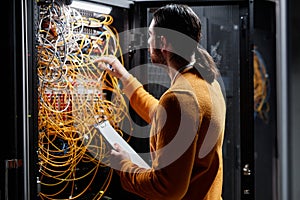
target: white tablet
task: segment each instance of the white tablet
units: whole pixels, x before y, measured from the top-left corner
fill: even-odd
[[[129,153],[130,157],[132,162],[143,168],[150,169],[148,168],[152,168],[142,159],[144,158],[140,157],[136,151],[120,136],[107,120],[105,120],[101,122],[95,125],[95,126],[104,137],[111,146],[113,147],[115,143],[118,143],[121,147],[123,149]]]

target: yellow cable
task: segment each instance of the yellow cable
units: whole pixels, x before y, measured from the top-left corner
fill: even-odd
[[[108,149],[103,138],[93,126],[103,115],[108,119],[122,137],[122,123],[125,118],[129,118],[129,112],[116,78],[101,70],[93,62],[94,58],[105,55],[115,55],[124,64],[118,33],[112,25],[113,17],[102,13],[98,19],[80,16],[79,12],[66,6],[61,7],[57,4],[52,4],[48,6],[41,6],[40,21],[38,30],[37,61],[37,74],[39,79],[38,90],[39,97],[38,102],[38,129],[39,133],[38,144],[38,156],[41,176],[40,180],[43,187],[50,187],[54,189],[41,191],[39,195],[41,199],[56,199],[68,189],[69,199],[76,199],[87,193],[89,187],[93,183],[97,173],[101,172],[100,168],[108,166]],[[93,199],[100,199],[104,194],[110,183],[113,172],[112,168],[103,181],[103,185],[99,186],[99,191]],[[100,35],[92,37],[83,33],[84,27],[99,28]],[[83,174],[77,173],[79,163],[84,163],[92,167]],[[88,184],[78,192],[75,187],[76,182],[83,179]],[[107,99],[106,93],[111,93],[112,99]]]
[[[267,101],[268,94],[269,80],[268,75],[266,69],[266,67],[263,62],[259,56],[259,52],[255,51],[254,52],[254,58],[253,62],[254,70],[254,80],[253,78],[254,84],[254,109],[257,114],[258,112],[259,117],[265,121],[266,122],[268,121],[268,117],[267,115],[269,111],[269,104]]]

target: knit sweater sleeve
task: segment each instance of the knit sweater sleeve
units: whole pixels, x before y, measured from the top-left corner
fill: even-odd
[[[154,112],[156,107],[158,104],[158,100],[149,93],[144,89],[142,84],[134,77],[131,75],[129,78],[128,83],[124,86],[123,91],[130,101],[130,104],[133,109],[148,123],[150,123]]]
[[[135,165],[128,160],[122,161],[122,166],[120,174],[121,181],[123,188],[144,198],[154,200],[164,199],[165,200],[178,200],[183,198],[187,191],[194,161],[197,150],[196,151],[197,135],[196,135],[199,123],[199,108],[194,96],[192,94],[183,92],[167,93],[161,98],[160,103],[154,115],[151,132],[152,137],[151,142],[152,153],[153,157],[152,168],[146,170]]]

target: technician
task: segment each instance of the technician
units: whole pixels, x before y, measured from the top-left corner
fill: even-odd
[[[126,70],[116,57],[110,56],[104,56],[97,59],[99,68],[106,70],[112,75],[120,79],[123,86],[123,91],[129,99],[131,105],[139,115],[152,126],[149,134],[150,150],[152,161],[150,170],[140,167],[132,163],[128,154],[117,143],[111,153],[112,166],[118,171],[122,187],[126,190],[149,200],[222,200],[223,171],[222,148],[224,134],[226,109],[224,93],[219,83],[220,74],[212,58],[205,49],[200,48],[201,28],[201,21],[190,7],[180,4],[170,4],[155,10],[149,29],[149,51],[152,62],[164,68],[167,72],[171,80],[171,86],[158,100],[147,92],[136,78]]]

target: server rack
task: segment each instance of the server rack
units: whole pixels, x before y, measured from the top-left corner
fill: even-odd
[[[254,158],[253,154],[254,150],[253,141],[253,110],[253,99],[250,97],[253,95],[252,78],[253,73],[250,67],[244,66],[251,66],[251,36],[250,19],[251,3],[244,1],[220,1],[216,2],[204,1],[199,2],[191,1],[185,1],[183,2],[191,6],[201,19],[203,26],[203,39],[201,43],[213,56],[220,69],[226,90],[226,96],[228,109],[226,130],[224,142],[224,180],[223,199],[254,199]],[[155,8],[165,4],[167,2],[155,1],[148,2],[142,1],[136,1],[133,7],[135,15],[133,17],[132,28],[144,27],[148,25],[151,18],[151,14]],[[158,69],[149,65],[146,69],[136,75],[148,83],[155,83],[146,85],[152,95],[159,97],[164,90],[168,78],[164,77]],[[130,63],[130,67],[148,63],[147,50],[139,48],[139,44],[132,44],[136,53]],[[147,125],[137,115],[136,118],[136,124]],[[251,173],[243,173],[243,170],[251,170]],[[140,35],[138,32],[134,34]]]
[[[255,171],[254,167],[253,108],[253,83],[252,58],[253,40],[252,36],[253,26],[252,22],[253,8],[253,1],[224,0],[216,1],[202,0],[204,1],[183,1],[195,9],[202,20],[206,37],[202,44],[212,53],[218,61],[226,88],[228,112],[225,138],[224,143],[224,184],[223,199],[254,199],[255,193],[254,177]],[[38,5],[41,1],[28,0],[20,2],[10,1],[11,14],[10,33],[15,33],[14,38],[10,41],[16,48],[11,59],[14,69],[7,69],[8,73],[13,75],[12,81],[14,96],[14,112],[9,117],[14,122],[10,126],[15,128],[13,138],[13,152],[5,148],[4,152],[13,154],[2,158],[7,166],[1,167],[7,170],[8,178],[2,176],[1,181],[9,181],[6,188],[1,188],[1,197],[7,196],[11,198],[17,197],[25,199],[37,199],[40,188],[38,179],[39,173],[37,154],[38,149],[37,142],[37,122],[38,114],[37,101],[38,97],[37,90],[37,81],[35,65],[36,61],[35,36],[34,32],[38,15]],[[118,19],[115,25],[121,30],[132,29],[147,26],[153,9],[168,2],[156,1],[146,2],[148,1],[133,1],[105,2],[104,4],[113,6],[113,11]],[[148,58],[146,50],[140,49],[135,40],[131,40],[129,45],[123,48],[128,48],[125,58],[129,70],[136,65],[146,63]],[[107,191],[107,198],[119,199],[116,190],[122,190],[116,179]],[[131,145],[138,150],[142,151],[147,141],[139,141],[131,140]],[[157,85],[149,85],[149,91],[158,97],[164,88],[157,89]],[[157,75],[158,72],[148,71],[148,73],[136,74],[147,79],[151,79],[153,75]],[[146,126],[146,124],[131,111],[132,117],[138,125]],[[18,185],[17,190],[23,192],[13,193],[12,185]],[[223,20],[217,15],[230,17],[231,21]],[[125,192],[120,194],[129,198],[136,198]],[[132,32],[132,38],[140,37],[139,33]],[[20,28],[27,30],[21,33],[16,30]],[[227,45],[234,45],[229,47],[232,51],[228,52]],[[228,36],[233,43],[228,42]],[[90,1],[96,3],[103,3],[96,1]]]

